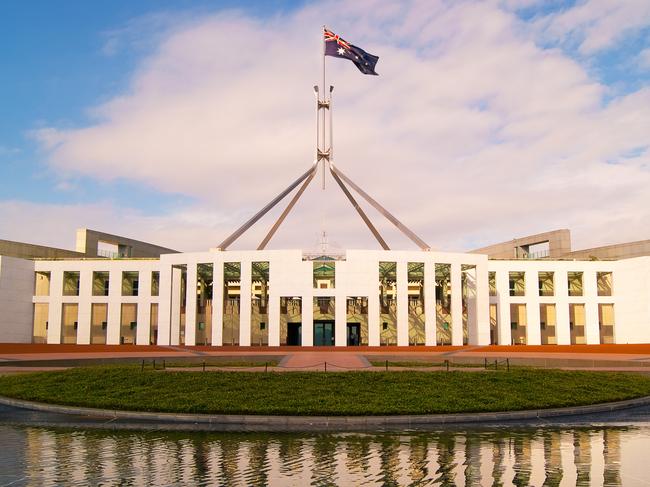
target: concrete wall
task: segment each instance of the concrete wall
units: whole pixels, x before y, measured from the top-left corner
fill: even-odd
[[[32,331],[33,309],[32,298],[34,291],[34,265],[33,261],[5,256],[0,256],[0,343],[30,343],[32,338]]]
[[[95,260],[76,260],[38,261],[32,263],[32,274],[36,271],[50,271],[50,296],[33,296],[33,303],[49,303],[49,324],[47,338],[47,343],[60,343],[61,333],[61,312],[63,304],[79,303],[78,315],[77,344],[90,344],[91,330],[91,303],[106,303],[108,310],[106,344],[120,344],[120,329],[121,307],[122,303],[134,303],[138,305],[136,343],[145,345],[149,344],[150,314],[151,303],[158,303],[160,298],[151,295],[151,279],[152,271],[158,271],[160,262],[156,260],[120,260],[99,259]],[[139,271],[139,289],[138,296],[122,296],[122,275],[123,271]],[[93,296],[92,291],[93,271],[109,272],[109,289],[108,296]],[[79,296],[63,296],[63,272],[80,272]]]
[[[149,344],[151,304],[158,304],[158,343],[162,345],[179,344],[180,329],[184,330],[185,344],[194,345],[196,326],[196,265],[212,263],[214,276],[211,344],[221,346],[223,338],[223,267],[225,262],[241,262],[239,343],[243,346],[251,345],[251,262],[268,261],[270,265],[268,324],[269,345],[280,345],[280,297],[302,297],[302,345],[313,345],[313,298],[322,296],[335,298],[335,345],[346,346],[346,298],[365,296],[368,300],[368,345],[380,345],[380,311],[378,291],[379,261],[395,262],[397,266],[397,344],[409,345],[407,270],[409,262],[424,263],[425,341],[427,345],[436,345],[435,264],[449,264],[451,269],[451,341],[458,346],[463,343],[462,300],[459,290],[463,271],[472,285],[467,304],[469,344],[486,345],[490,340],[489,305],[496,305],[498,344],[511,344],[510,305],[525,304],[526,342],[532,345],[541,344],[540,304],[555,304],[555,337],[558,344],[570,344],[569,305],[574,304],[584,305],[586,344],[600,343],[598,304],[614,304],[614,338],[616,343],[650,343],[650,257],[614,261],[488,260],[485,255],[460,253],[348,250],[344,260],[336,261],[336,286],[332,289],[315,289],[312,280],[313,262],[304,260],[300,250],[268,250],[264,251],[236,251],[165,254],[159,259],[127,259],[45,260],[33,261],[4,257],[0,262],[0,319],[1,341],[31,341],[32,323],[32,303],[48,303],[47,343],[59,343],[61,339],[61,317],[63,304],[78,304],[77,343],[89,343],[91,334],[91,304],[104,302],[107,306],[107,344],[120,344],[121,308],[123,304],[138,304],[136,344]],[[122,296],[122,275],[124,271],[139,271],[139,296]],[[92,291],[93,271],[109,272],[109,296],[93,296]],[[80,272],[79,296],[63,296],[63,276],[65,271]],[[33,296],[35,271],[50,272],[50,292],[48,296]],[[539,272],[553,272],[554,292],[552,296],[539,296],[537,279]],[[598,272],[613,273],[612,296],[598,296],[596,277]],[[569,296],[567,275],[573,271],[583,272],[583,296]],[[523,296],[509,296],[509,272],[524,273],[525,291]],[[180,319],[180,272],[178,265],[187,268],[186,313],[184,324]],[[160,272],[160,296],[151,296],[151,275],[154,270]],[[494,272],[496,277],[496,296],[489,296],[488,272]],[[463,270],[463,265],[472,266],[471,270]]]
[[[563,256],[564,258],[583,259],[587,260],[592,258],[605,259],[626,259],[644,256],[650,256],[650,240],[644,240],[633,242],[623,243],[588,249],[573,251],[568,253]]]
[[[615,331],[615,338],[617,343],[650,343],[650,256],[618,261],[613,284],[617,298],[614,311]]]
[[[78,258],[85,257],[83,253],[62,249],[6,240],[0,240],[0,255],[26,259],[35,258]]]
[[[492,245],[471,251],[471,253],[475,253],[488,255],[491,259],[512,259],[521,257],[519,249],[538,243],[549,241],[549,253],[548,257],[553,258],[561,257],[571,251],[571,242],[570,231],[567,229],[562,229],[514,239],[513,240]]]
[[[84,228],[77,229],[76,240],[76,250],[88,257],[98,257],[98,246],[100,241],[124,247],[129,250],[125,257],[142,258],[158,257],[162,254],[176,253],[176,250],[171,249],[141,241],[88,229]]]

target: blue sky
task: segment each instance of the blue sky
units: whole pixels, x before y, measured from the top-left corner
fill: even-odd
[[[3,168],[3,176],[0,180],[0,196],[4,199],[25,199],[38,202],[91,202],[127,193],[133,194],[128,203],[144,211],[164,212],[173,206],[186,203],[191,196],[163,193],[147,187],[143,194],[141,183],[133,183],[126,179],[108,183],[101,183],[91,178],[79,177],[75,191],[58,191],[60,180],[43,162],[43,153],[30,136],[31,131],[47,124],[74,127],[88,122],[87,109],[127,89],[130,76],[140,60],[153,48],[160,33],[171,27],[169,18],[174,16],[199,17],[218,10],[237,8],[262,17],[298,7],[302,2],[278,0],[260,2],[250,1],[183,1],[157,0],[94,2],[65,0],[58,2],[44,1],[6,2],[0,7],[0,65],[5,66],[0,72],[2,111],[0,118],[0,164]],[[128,45],[107,53],[108,42],[132,22],[162,13],[166,16],[157,23],[154,18],[142,24],[146,31],[136,33],[141,39],[127,39]]]
[[[575,241],[593,246],[619,239],[650,238],[642,230],[650,220],[646,196],[638,194],[648,175],[650,129],[640,107],[647,100],[650,83],[650,10],[643,1],[593,1],[395,2],[380,0],[354,3],[285,1],[237,2],[143,0],[102,2],[4,2],[0,8],[0,107],[0,237],[69,247],[74,227],[87,226],[191,250],[203,250],[267,200],[302,169],[301,157],[311,150],[312,119],[308,90],[300,91],[318,78],[318,67],[308,53],[314,49],[320,24],[325,23],[380,57],[380,78],[372,83],[338,63],[329,68],[341,100],[338,154],[356,162],[350,169],[394,210],[440,247],[456,251],[555,227],[572,227]],[[345,214],[328,192],[326,205],[315,196],[301,215],[320,213],[318,226],[328,225],[344,247],[371,243],[355,221],[336,229],[332,223]],[[413,200],[409,205],[377,175],[395,170],[386,153],[412,160],[412,175],[397,173],[390,183],[402,185]],[[426,196],[434,186],[444,201],[460,193],[468,207],[432,216]],[[511,200],[542,192],[542,185],[559,183],[553,203],[514,209]],[[491,192],[476,185],[471,176],[482,177],[486,168],[514,176],[491,181]],[[240,88],[257,82],[273,87],[269,96],[253,100]],[[164,113],[193,114],[182,126],[160,123]],[[585,199],[595,193],[605,198],[600,219]],[[278,169],[261,179],[269,184],[262,192],[254,177],[267,171],[271,163]],[[240,119],[217,109],[235,100]],[[278,240],[289,245],[297,235],[287,232]],[[232,42],[242,56],[220,49]],[[183,228],[185,237],[166,233],[171,228]],[[216,101],[201,112],[201,98]],[[41,219],[55,223],[45,235]],[[386,92],[379,107],[374,92]],[[536,222],[521,222],[532,211]],[[253,181],[253,189],[239,181]]]

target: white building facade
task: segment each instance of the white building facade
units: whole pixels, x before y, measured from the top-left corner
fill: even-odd
[[[0,257],[0,342],[20,342],[100,344],[247,346],[330,346],[437,345],[650,343],[650,257],[608,261],[536,260],[490,260],[482,254],[417,251],[348,250],[344,255],[305,257],[301,250],[218,251],[166,254],[157,259],[76,259],[34,260]]]

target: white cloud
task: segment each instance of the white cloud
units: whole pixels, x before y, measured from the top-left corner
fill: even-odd
[[[646,0],[586,0],[578,3],[575,7],[551,14],[544,18],[539,20],[539,25],[543,30],[547,38],[554,39],[558,38],[578,45],[582,54],[590,54],[609,47],[619,41],[626,34],[647,27],[650,23],[650,3]]]
[[[538,48],[526,24],[494,3],[413,1],[407,3],[377,0],[362,3],[342,2],[314,5],[264,21],[233,12],[195,19],[173,30],[139,66],[127,92],[94,109],[96,123],[77,129],[46,128],[36,133],[55,170],[101,179],[128,178],[162,190],[193,195],[200,203],[184,212],[154,219],[134,215],[132,228],[139,236],[184,250],[211,247],[311,165],[314,149],[314,102],[311,87],[319,78],[319,31],[323,21],[354,43],[380,56],[377,78],[363,76],[348,62],[328,60],[328,78],[334,84],[335,144],[337,165],[435,247],[456,250],[559,227],[573,227],[575,241],[586,246],[648,237],[637,224],[650,220],[650,175],[647,152],[637,150],[647,144],[650,131],[650,90],[644,89],[602,105],[606,87],[591,79],[582,67],[559,51]],[[278,236],[275,245],[309,246],[324,221],[333,239],[348,247],[374,245],[357,217],[331,184],[325,193],[312,190]],[[558,36],[592,24],[594,2],[587,2],[556,17]],[[94,209],[102,230],[124,233],[122,223]],[[184,229],[167,236],[147,226]],[[584,42],[602,46],[588,27]],[[255,234],[259,241],[268,227],[268,220]],[[623,26],[622,14],[605,10]],[[253,236],[243,244],[256,245]]]

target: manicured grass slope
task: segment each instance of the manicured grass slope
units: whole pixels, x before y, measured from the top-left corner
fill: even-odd
[[[634,374],[547,370],[513,370],[507,372],[367,372],[329,373],[185,372],[141,370],[135,366],[79,368],[57,372],[49,372],[0,377],[0,395],[43,402],[101,408],[147,411],[241,414],[316,415],[387,415],[517,410],[581,405],[633,398],[650,394],[650,378]]]

